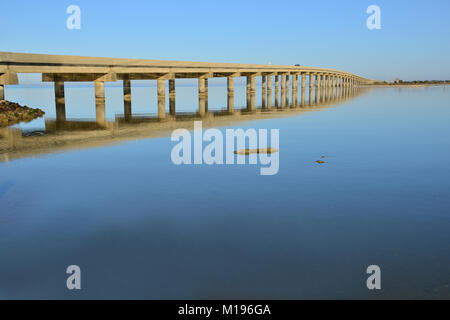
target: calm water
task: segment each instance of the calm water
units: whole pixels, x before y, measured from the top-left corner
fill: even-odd
[[[447,87],[409,89],[377,89],[338,106],[298,116],[247,123],[243,128],[280,128],[280,172],[274,176],[260,176],[258,165],[234,166],[174,166],[170,160],[170,151],[174,144],[167,138],[140,140],[117,145],[17,160],[0,166],[0,298],[274,298],[450,298],[450,92]],[[94,108],[90,88],[74,88],[68,96],[68,118],[94,117]],[[53,116],[51,89],[10,89],[8,99],[42,107]],[[155,88],[135,88],[133,92],[134,113],[157,109]],[[82,272],[82,291],[74,292],[66,290],[66,267],[73,264],[80,265]],[[382,291],[374,292],[366,288],[366,267],[373,264],[381,266]],[[109,119],[121,111],[121,88],[109,88],[107,107]],[[196,103],[195,89],[179,89],[178,110],[194,110]],[[210,109],[226,107],[226,87],[210,87]],[[37,128],[43,125],[43,120],[39,120],[22,127]],[[326,163],[321,165],[314,162],[324,155]]]

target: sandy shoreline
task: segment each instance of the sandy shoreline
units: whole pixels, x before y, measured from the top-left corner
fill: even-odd
[[[389,88],[393,87],[398,88],[418,88],[423,87],[442,86],[446,86],[450,85],[450,83],[445,84],[443,83],[439,84],[378,84],[364,85],[361,87],[372,88]]]

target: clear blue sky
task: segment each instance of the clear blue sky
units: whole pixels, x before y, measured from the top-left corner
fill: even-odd
[[[215,1],[175,0],[171,1],[133,0],[124,1],[82,0],[61,1],[47,0],[30,1],[14,0],[0,0],[0,9],[3,27],[0,40],[0,51],[157,59],[249,63],[296,64],[335,68],[359,74],[373,79],[392,80],[397,77],[407,80],[422,79],[450,79],[450,0],[370,0],[266,1]],[[376,3],[381,9],[381,30],[368,30],[366,26],[366,7]],[[81,30],[70,30],[65,27],[67,18],[66,7],[76,3],[81,9]]]

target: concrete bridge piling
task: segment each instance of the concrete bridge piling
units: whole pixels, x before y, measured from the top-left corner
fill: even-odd
[[[246,93],[247,97],[246,112],[257,112],[255,101],[255,84],[257,76],[262,78],[262,109],[270,109],[274,106],[279,109],[296,108],[317,105],[356,92],[359,86],[372,83],[374,81],[346,72],[332,69],[296,66],[286,66],[222,63],[189,62],[153,60],[84,57],[0,52],[0,100],[5,98],[4,86],[18,84],[17,73],[42,73],[42,82],[54,82],[56,117],[56,121],[66,121],[66,113],[64,83],[73,81],[94,82],[95,94],[96,121],[99,126],[105,125],[105,82],[123,80],[124,120],[132,119],[132,97],[131,86],[132,80],[157,80],[157,118],[162,121],[169,116],[176,116],[176,79],[198,79],[198,115],[202,117],[208,114],[208,79],[220,77],[227,79],[227,113],[236,113],[234,103],[234,79],[238,77],[246,77]],[[166,116],[166,81],[168,81],[169,95],[169,112]],[[274,83],[274,102],[272,95],[272,83]]]

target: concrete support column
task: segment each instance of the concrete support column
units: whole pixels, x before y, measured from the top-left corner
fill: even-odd
[[[248,111],[250,109],[251,99],[251,76],[247,76],[246,79],[246,105]]]
[[[301,75],[301,106],[304,106],[305,104],[305,86],[306,88],[305,84],[306,76],[303,72]]]
[[[123,89],[124,109],[124,117],[126,121],[127,121],[131,120],[132,114],[131,92],[131,80],[127,79],[123,79]]]
[[[321,88],[320,97],[320,101],[324,103],[325,102],[326,94],[325,96],[326,90],[326,76],[325,74],[323,75],[322,76]]]
[[[279,77],[277,74],[275,77],[275,107],[279,107],[280,106],[279,103]]]
[[[267,88],[266,77],[264,74],[262,77],[262,108],[266,108],[267,92]]]
[[[282,75],[281,78],[281,108],[284,108],[286,105],[286,79],[285,75]]]
[[[203,117],[206,113],[205,94],[205,84],[206,86],[205,78],[198,78],[198,91],[199,105],[198,110],[199,116]]]
[[[175,116],[176,112],[176,96],[175,83],[175,79],[170,79],[169,82],[169,113],[170,115]]]
[[[292,103],[293,107],[297,107],[298,103],[298,76],[299,75],[296,74],[292,75]]]
[[[267,109],[271,109],[272,105],[272,76],[270,75],[268,76],[267,77]]]
[[[333,99],[334,101],[336,97],[337,87],[337,78],[335,74],[333,77]]]
[[[2,84],[0,84],[0,100],[5,100],[5,94],[4,85]]]
[[[250,107],[249,111],[255,111],[256,108],[255,105],[256,96],[255,98],[256,91],[255,84],[255,76],[253,75],[251,76],[250,77]]]
[[[165,80],[163,79],[157,79],[157,90],[158,110],[158,119],[162,120],[163,119],[164,119],[166,114],[165,111]]]
[[[229,113],[233,113],[234,111],[234,79],[232,76],[228,76],[230,77],[227,77],[227,97],[228,95],[227,104],[227,110]]]
[[[96,121],[98,125],[103,126],[106,124],[105,111],[105,95],[104,82],[102,81],[95,81],[95,90],[96,112]]]
[[[317,104],[319,103],[320,83],[320,79],[321,75],[320,74],[316,74],[315,79],[316,77],[315,90],[315,103]]]
[[[208,78],[205,78],[205,111],[208,112],[208,108],[209,94],[209,83]]]
[[[315,74],[311,73],[309,75],[309,105],[311,106],[313,103],[313,89],[314,75]]]
[[[54,84],[55,97],[56,117],[56,121],[59,122],[64,122],[66,119],[65,97],[64,83],[63,81],[56,81]]]
[[[288,74],[285,76],[286,80],[285,91],[286,89],[285,103],[286,107],[289,107],[290,105],[290,98],[289,100],[290,94],[290,75]]]

